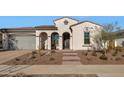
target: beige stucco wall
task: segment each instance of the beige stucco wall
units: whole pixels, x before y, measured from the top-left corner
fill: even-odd
[[[102,28],[101,26],[88,22],[83,22],[85,23],[82,23],[78,25],[72,27],[73,33],[73,49],[76,50],[87,50],[92,48],[87,46],[89,46],[90,45],[85,45],[84,42],[84,32],[86,31],[85,28],[86,27],[90,27],[91,28],[92,26],[92,29],[88,30],[90,33],[90,42],[91,42],[90,46],[91,46],[91,45],[96,47],[96,43],[94,41],[94,36],[99,35],[100,35],[100,32]]]
[[[72,33],[70,27],[70,26],[78,23],[78,22],[79,21],[68,18],[63,18],[54,22],[56,27],[58,27],[59,35],[61,36],[60,41],[60,45],[61,43],[62,44],[63,40],[62,42],[62,37],[63,33],[68,32],[70,35],[70,49],[74,49],[73,48],[72,42],[73,44],[72,39]],[[65,26],[64,21],[68,21],[68,24],[66,25]],[[60,49],[63,49],[62,45],[60,47]]]
[[[90,33],[90,42],[91,42],[90,46],[92,46],[91,45],[96,47],[97,46],[95,42],[94,43],[94,38],[96,35],[100,35],[98,36],[102,35],[100,33],[102,28],[101,26],[91,22],[83,22],[77,25],[73,26],[72,25],[79,23],[77,22],[79,21],[68,18],[63,18],[55,21],[54,22],[55,26],[59,29],[57,30],[36,30],[36,49],[39,49],[40,43],[39,44],[40,39],[39,37],[42,32],[43,32],[47,33],[48,37],[48,38],[45,42],[45,49],[46,49],[50,50],[51,48],[51,35],[53,32],[57,32],[59,35],[59,44],[58,49],[61,50],[63,49],[63,38],[62,40],[63,33],[68,32],[70,35],[70,49],[75,50],[84,50],[91,49],[91,47],[88,47],[90,45],[85,45],[84,42],[84,37],[85,27],[89,27],[93,29],[88,30]],[[68,20],[68,24],[64,24],[65,19],[67,22]],[[71,30],[70,28],[71,26]]]
[[[50,50],[51,48],[51,35],[53,32],[57,32],[58,34],[58,30],[36,30],[36,49],[38,50],[40,47],[40,34],[43,32],[47,33],[48,38],[45,42],[45,49],[46,49]]]
[[[42,32],[43,32],[47,33],[48,37],[48,38],[45,42],[46,46],[45,44],[45,49],[46,49],[50,50],[51,48],[51,35],[53,32],[57,32],[59,35],[59,44],[58,49],[61,50],[63,49],[63,45],[62,44],[63,40],[62,37],[63,33],[68,32],[70,35],[70,49],[72,49],[72,33],[70,29],[70,26],[74,24],[78,23],[78,21],[68,18],[61,18],[63,19],[56,20],[54,21],[55,25],[58,29],[59,30],[36,30],[36,49],[38,49],[40,45],[39,40],[40,42],[40,38],[39,37]],[[65,20],[69,21],[68,22],[68,23],[66,26],[64,23]]]

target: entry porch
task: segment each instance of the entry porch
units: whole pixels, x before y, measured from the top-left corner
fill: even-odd
[[[49,50],[53,50],[51,49],[56,50],[64,50],[65,49],[70,50],[74,49],[72,47],[72,37],[71,33],[67,32],[61,33],[56,32],[58,31],[50,32],[51,31],[47,32],[48,31],[44,32],[37,33],[36,38],[36,49],[39,50],[37,49]]]

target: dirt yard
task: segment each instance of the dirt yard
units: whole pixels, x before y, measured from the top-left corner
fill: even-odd
[[[29,53],[19,57],[17,57],[11,60],[4,63],[1,63],[0,65],[62,65],[62,60],[63,54],[62,56],[62,51],[58,51],[53,50],[49,51],[34,51],[31,53]],[[116,54],[114,49],[113,51],[109,51],[106,55],[105,53],[106,58],[104,59],[102,59],[100,58],[102,54],[101,52],[95,52],[95,54],[93,54],[93,51],[88,51],[90,52],[84,51],[75,51],[77,52],[79,57],[80,57],[80,61],[82,65],[119,65],[124,64],[124,50],[122,51],[117,52]]]
[[[29,53],[19,57],[16,57],[16,58],[1,64],[0,65],[39,65],[37,64],[42,65],[61,65],[62,63],[62,52],[60,51],[55,52],[57,51],[39,51],[41,52],[37,51],[33,51],[32,53]]]
[[[107,59],[106,60],[100,59],[101,54],[102,55],[99,51],[98,53],[97,51],[95,55],[91,54],[94,53],[92,51],[88,52],[84,51],[78,51],[78,54],[81,59],[81,63],[84,65],[115,65],[113,64],[118,65],[124,64],[124,51],[118,52],[115,56],[114,52],[116,51],[111,51],[106,54]]]

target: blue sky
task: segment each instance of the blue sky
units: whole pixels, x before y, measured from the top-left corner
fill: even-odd
[[[64,16],[0,16],[0,28],[6,28],[21,27],[29,27],[33,26],[46,25],[51,25],[55,24],[53,22],[53,20],[63,17]],[[106,24],[111,23],[118,22],[118,26],[122,28],[124,28],[124,16],[71,16],[71,18],[78,19],[76,20],[82,21],[86,20],[96,22],[100,24]]]

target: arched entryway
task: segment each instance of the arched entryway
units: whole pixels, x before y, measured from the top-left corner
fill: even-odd
[[[47,33],[43,32],[40,34],[40,49],[47,49],[48,46],[47,43],[48,45],[47,41],[48,37]]]
[[[57,32],[53,32],[51,35],[51,49],[58,49],[59,45],[59,34]]]
[[[70,34],[68,32],[65,32],[65,34],[64,32],[62,36],[63,40],[63,49],[70,49]]]

